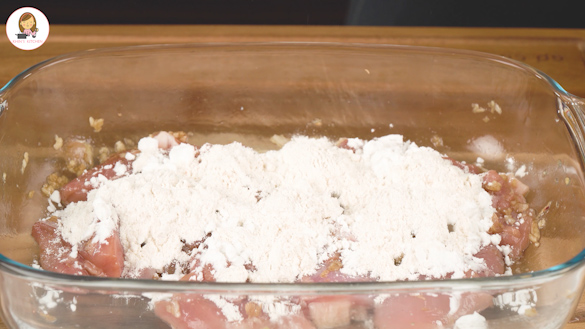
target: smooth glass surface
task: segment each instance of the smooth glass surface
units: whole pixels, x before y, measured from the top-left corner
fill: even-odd
[[[212,294],[239,296],[266,294],[304,298],[327,295],[361,296],[372,300],[379,296],[419,296],[428,302],[438,295],[452,300],[465,295],[486,296],[496,304],[481,312],[491,328],[562,328],[580,297],[584,275],[585,223],[585,190],[583,186],[583,155],[585,151],[583,101],[566,93],[546,76],[519,63],[498,56],[455,50],[412,47],[371,45],[282,43],[278,44],[213,44],[178,46],[156,46],[90,51],[62,56],[37,65],[19,75],[0,91],[0,233],[0,294],[3,316],[8,326],[28,328],[92,328],[115,327],[168,328],[149,308],[150,297],[158,293],[176,293],[175,298]],[[30,233],[32,224],[46,213],[47,200],[39,190],[48,175],[63,166],[63,159],[53,147],[55,135],[89,137],[97,148],[112,145],[123,137],[135,140],[158,130],[180,130],[193,133],[191,143],[238,141],[260,149],[275,147],[268,141],[273,134],[371,138],[397,132],[420,145],[430,146],[454,158],[471,162],[482,156],[486,168],[512,172],[526,165],[527,175],[521,179],[532,189],[527,198],[537,213],[551,202],[539,246],[530,245],[523,259],[513,267],[516,275],[496,278],[416,282],[342,284],[240,285],[105,279],[66,276],[32,269],[28,266],[39,253]],[[345,325],[357,328],[393,328],[379,324],[386,311],[376,303],[367,305],[364,318]],[[493,100],[501,107],[503,113],[472,113],[472,102],[484,107]],[[443,322],[415,323],[414,328],[450,328],[460,313]],[[104,118],[103,131],[96,133],[88,124],[88,117]],[[30,159],[22,172],[25,151]],[[429,305],[415,307],[444,312]],[[518,311],[518,302],[526,309]]]

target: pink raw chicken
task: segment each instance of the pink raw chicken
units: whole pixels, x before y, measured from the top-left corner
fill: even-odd
[[[105,277],[120,277],[122,273],[124,264],[124,258],[123,249],[119,237],[118,232],[115,232],[103,242],[94,242],[90,239],[83,244],[76,255],[72,254],[73,249],[71,245],[63,240],[57,232],[57,224],[50,220],[37,222],[33,225],[32,234],[39,245],[40,249],[40,264],[44,269],[60,273],[76,275],[89,275]]]
[[[61,238],[56,232],[57,223],[47,221],[39,221],[34,224],[32,228],[32,235],[40,247],[40,264],[43,269],[60,273],[76,275],[89,275],[88,271],[82,266],[83,262],[81,256],[71,257],[72,246]]]
[[[88,192],[96,188],[89,183],[92,178],[96,178],[101,175],[110,181],[122,177],[122,175],[117,175],[113,168],[118,163],[127,167],[127,172],[130,173],[132,169],[132,161],[127,160],[124,156],[126,152],[114,155],[101,164],[87,171],[83,174],[74,179],[59,190],[62,203],[64,204],[68,204],[73,202],[86,201]]]
[[[238,298],[239,300],[232,301],[239,309],[244,318],[240,321],[227,321],[221,310],[213,301],[209,300],[198,294],[176,294],[169,300],[157,301],[154,308],[155,314],[174,329],[262,329],[266,328],[285,329],[315,329],[315,326],[302,314],[282,316],[277,321],[271,321],[255,303],[249,303],[245,298]]]
[[[402,294],[388,298],[376,307],[374,315],[374,323],[376,328],[381,329],[408,328],[427,329],[440,328],[444,325],[452,324],[457,319],[461,316],[482,310],[492,305],[492,296],[484,293],[465,293],[460,296],[450,296],[446,294]],[[457,299],[455,303],[458,307],[454,310],[451,309],[452,298]]]
[[[514,260],[519,259],[524,251],[529,245],[529,235],[534,215],[526,201],[524,196],[529,190],[527,186],[515,178],[511,178],[505,175],[501,175],[493,170],[489,170],[484,176],[484,187],[492,196],[492,205],[496,210],[497,218],[494,218],[494,224],[488,233],[494,233],[499,234],[502,238],[500,245],[507,245],[511,246],[510,258]]]
[[[215,303],[198,295],[192,294],[175,295],[170,301],[161,301],[156,303],[154,310],[156,315],[175,329],[218,329],[225,328],[226,320],[221,311]]]

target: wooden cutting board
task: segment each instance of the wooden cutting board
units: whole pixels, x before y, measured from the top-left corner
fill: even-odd
[[[458,28],[351,27],[347,26],[184,26],[113,26],[109,25],[69,26],[52,25],[48,39],[40,48],[32,51],[22,51],[11,45],[5,35],[4,25],[1,27],[0,40],[0,85],[6,84],[11,78],[32,65],[44,60],[58,55],[75,51],[107,47],[115,47],[144,44],[214,42],[304,41],[319,41],[416,45],[469,49],[503,55],[526,63],[546,73],[558,82],[569,92],[585,98],[585,30],[559,29]],[[564,329],[585,329],[585,296],[582,296],[581,301],[572,320]],[[6,329],[5,325],[0,322],[0,329]]]

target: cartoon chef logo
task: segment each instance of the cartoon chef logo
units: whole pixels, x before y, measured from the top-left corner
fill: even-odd
[[[18,48],[24,50],[32,50],[41,46],[47,39],[49,32],[49,24],[48,20],[44,14],[36,8],[28,7],[24,7],[14,11],[8,19],[6,27],[6,31],[8,38],[13,45]]]
[[[19,20],[19,28],[21,32],[22,33],[16,35],[21,39],[25,39],[29,36],[33,36],[31,37],[36,38],[36,31],[37,33],[38,29],[36,26],[36,21],[35,17],[31,13],[27,12],[23,14],[22,14]]]

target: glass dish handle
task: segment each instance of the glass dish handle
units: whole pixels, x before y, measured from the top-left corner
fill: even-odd
[[[585,165],[585,99],[571,95],[562,95],[564,96],[559,102],[558,110],[559,114],[564,120],[574,137],[578,149],[581,156],[581,162],[584,167]],[[585,293],[581,297],[576,309],[573,315],[569,321],[570,324],[585,323]]]
[[[559,99],[558,110],[559,115],[563,118],[575,140],[577,145],[576,145],[581,156],[581,162],[585,167],[585,99],[571,95],[565,95]]]

